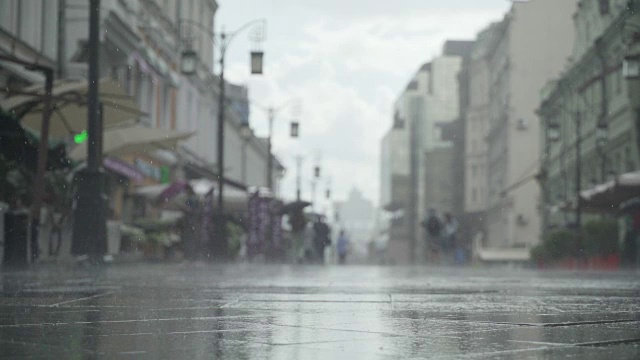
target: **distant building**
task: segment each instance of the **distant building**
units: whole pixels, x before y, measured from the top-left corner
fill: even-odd
[[[410,244],[409,223],[407,215],[410,193],[410,185],[409,181],[410,173],[409,161],[410,151],[408,145],[408,133],[405,121],[396,111],[392,127],[381,141],[381,185],[380,204],[389,214],[387,228],[387,234],[389,239],[387,247],[390,258],[398,262],[405,263],[409,261],[409,248]]]
[[[419,68],[396,101],[392,129],[387,133],[382,142],[382,155],[381,204],[383,208],[390,212],[388,255],[391,261],[397,263],[422,262],[424,255],[424,239],[423,230],[420,224],[425,217],[427,208],[434,208],[443,213],[453,211],[456,187],[450,186],[454,180],[454,143],[444,134],[459,117],[460,111],[460,98],[458,77],[463,61],[462,54],[470,50],[470,43],[462,41],[451,41],[444,44],[443,55],[436,57]]]
[[[355,254],[362,256],[367,254],[367,248],[370,242],[375,239],[376,212],[372,202],[364,198],[361,192],[356,189],[352,189],[346,201],[334,202],[334,214],[336,214],[337,221],[335,231],[345,230]]]
[[[533,0],[524,2],[513,2],[511,9],[502,21],[495,25],[490,42],[487,46],[489,78],[489,88],[487,148],[487,178],[489,190],[487,204],[487,246],[496,248],[529,247],[538,243],[540,235],[540,219],[538,211],[540,191],[535,179],[539,166],[540,142],[540,128],[536,113],[542,88],[547,81],[557,76],[566,64],[572,49],[574,38],[572,18],[577,8],[577,0]]]

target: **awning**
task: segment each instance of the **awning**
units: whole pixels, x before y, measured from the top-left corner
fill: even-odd
[[[164,129],[141,127],[129,127],[113,128],[104,132],[103,139],[103,155],[111,155],[128,154],[138,152],[148,152],[160,149],[174,148],[178,142],[185,140],[192,136],[194,132],[182,132],[168,129]],[[86,159],[87,155],[87,147],[85,142],[73,148],[69,155],[71,159],[78,161]]]
[[[617,213],[621,204],[626,201],[638,196],[640,193],[640,171],[636,171],[619,175],[616,179],[595,186],[580,193],[581,197],[581,203],[582,209],[588,212],[605,213]],[[575,203],[573,201],[562,205],[563,210],[575,210]]]
[[[52,93],[53,99],[52,104],[54,109],[51,115],[50,138],[63,138],[67,136],[78,134],[87,129],[87,104],[88,82],[84,80],[60,80],[55,82]],[[139,117],[145,116],[145,113],[141,112],[133,98],[127,95],[123,88],[116,81],[109,79],[102,79],[100,83],[99,91],[104,110],[103,119],[103,127],[107,129],[129,123],[135,123]],[[0,100],[0,107],[14,115],[24,127],[37,134],[40,132],[40,126],[42,119],[44,89],[42,85],[37,85],[21,90],[19,94],[11,96],[5,99]]]
[[[146,186],[139,187],[135,190],[135,194],[143,197],[151,203],[160,204],[163,208],[180,210],[182,202],[184,204],[184,191],[187,187],[191,187],[196,195],[202,197],[212,190],[217,194],[217,183],[207,179],[197,179],[186,182],[178,182],[170,184],[166,184]],[[225,210],[233,212],[243,212],[247,210],[248,202],[248,194],[246,191],[235,189],[231,187],[224,187]],[[170,194],[170,196],[165,195]]]

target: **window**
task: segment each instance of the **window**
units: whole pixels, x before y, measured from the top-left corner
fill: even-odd
[[[54,1],[46,1],[42,1],[42,19],[40,23],[41,25],[41,51],[47,56],[53,59],[55,59],[57,52],[57,45],[58,25],[57,8],[58,4]]]
[[[605,15],[609,14],[610,10],[610,0],[599,0],[599,10],[601,15]]]
[[[0,27],[14,34],[17,30],[17,15],[19,12],[19,2],[16,0],[4,0],[0,2]]]
[[[473,203],[477,203],[477,190],[478,189],[474,188],[472,190],[472,201]]]
[[[472,172],[472,176],[475,178],[477,175],[477,165],[472,165],[471,172]]]
[[[635,163],[633,158],[632,157],[631,149],[630,146],[626,146],[624,151],[625,153],[626,171],[626,172],[630,172],[635,170]]]
[[[163,87],[163,93],[162,114],[160,114],[162,121],[162,127],[167,129],[171,127],[171,87],[166,84]]]
[[[41,18],[33,15],[36,14],[40,14],[42,10],[42,3],[32,0],[23,0],[19,2],[18,36],[24,41],[34,48],[36,49],[40,49],[41,43],[41,34],[40,29],[41,23]]]
[[[622,69],[618,69],[615,73],[615,80],[616,82],[615,86],[616,90],[616,94],[620,94],[622,91]]]

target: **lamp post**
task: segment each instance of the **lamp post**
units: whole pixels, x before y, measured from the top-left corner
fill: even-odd
[[[633,54],[625,57],[623,63],[623,75],[627,84],[627,95],[629,103],[634,115],[636,138],[636,145],[638,153],[640,153],[640,54]],[[635,33],[636,36],[640,37],[640,33]]]
[[[294,115],[295,117],[299,116],[300,108],[300,104],[298,99],[292,99],[277,107],[265,107],[255,103],[251,103],[255,106],[267,112],[268,118],[268,132],[267,143],[268,151],[266,179],[267,186],[275,196],[275,190],[273,187],[273,156],[272,149],[273,127],[275,119],[278,113],[287,108],[293,106],[294,108]],[[294,138],[299,137],[299,123],[294,120],[291,123],[290,137]],[[245,128],[249,127],[249,123],[243,123],[241,132],[246,132]]]
[[[238,34],[252,27],[261,25],[262,27],[266,27],[266,19],[260,19],[249,22],[232,32],[227,33],[223,31],[219,33],[215,33],[205,27],[201,24],[189,19],[181,19],[179,25],[180,29],[184,25],[189,25],[197,28],[210,37],[220,53],[220,64],[219,85],[218,108],[217,145],[218,181],[218,197],[217,206],[218,212],[217,235],[213,249],[216,256],[226,257],[227,253],[227,244],[226,223],[224,205],[224,175],[225,171],[224,160],[224,141],[225,94],[225,58],[228,47]],[[194,75],[197,71],[198,58],[196,52],[189,48],[182,51],[181,70],[184,75]],[[251,51],[251,74],[262,74],[263,54],[261,51]],[[261,38],[256,41],[263,41]]]
[[[102,124],[99,94],[99,58],[100,36],[100,0],[91,0],[89,7],[89,50],[88,73],[88,119],[87,132],[88,136],[87,153],[87,166],[76,174],[77,190],[75,197],[74,221],[72,243],[72,254],[77,255],[87,255],[90,261],[96,263],[101,261],[107,250],[106,235],[106,197],[104,193],[104,174],[101,170],[102,160]]]
[[[246,185],[246,167],[247,157],[246,150],[248,143],[253,135],[251,128],[246,124],[244,122],[240,129],[240,136],[243,142],[242,147],[242,154],[241,175],[241,179],[242,183]]]
[[[303,157],[301,156],[297,156],[296,159],[296,167],[297,171],[296,176],[296,199],[298,202],[301,201],[301,181],[302,183],[301,174],[303,162]]]
[[[18,64],[23,66],[28,70],[41,72],[45,77],[44,108],[42,114],[42,119],[38,149],[36,175],[33,186],[33,200],[31,210],[31,229],[30,233],[31,255],[32,260],[37,257],[38,249],[38,234],[40,219],[40,212],[44,194],[44,184],[48,153],[49,127],[52,108],[52,94],[54,73],[53,68],[21,60],[14,57],[0,54],[0,60]]]

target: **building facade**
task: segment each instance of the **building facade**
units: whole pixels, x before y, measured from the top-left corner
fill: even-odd
[[[11,55],[28,62],[38,63],[58,70],[58,39],[59,27],[57,14],[58,0],[46,1],[31,1],[7,0],[0,2],[0,53],[4,55]],[[7,91],[17,90],[35,83],[44,83],[44,75],[26,69],[22,66],[5,62],[1,62],[0,67],[0,88]],[[0,96],[7,96],[6,92]]]
[[[423,262],[425,258],[425,238],[421,224],[425,217],[428,208],[433,208],[442,213],[453,211],[456,188],[451,186],[454,178],[454,144],[443,132],[460,117],[460,103],[458,77],[463,61],[460,49],[469,47],[467,42],[447,42],[443,49],[443,54],[422,65],[410,80],[396,101],[392,128],[382,140],[382,155],[381,204],[384,209],[391,212],[389,232],[388,255],[392,263],[408,263]]]
[[[576,221],[574,212],[557,211],[560,204],[575,203],[577,190],[584,190],[613,179],[622,174],[640,169],[640,161],[638,151],[639,128],[637,108],[634,104],[638,95],[631,90],[623,74],[623,63],[625,56],[638,53],[639,45],[637,37],[640,33],[635,25],[640,19],[628,6],[639,6],[640,2],[616,1],[596,2],[580,1],[574,20],[574,27],[577,34],[571,63],[559,77],[546,86],[539,112],[543,129],[542,146],[540,154],[542,159],[540,180],[543,193],[543,205],[540,210],[543,219],[542,230],[554,226],[566,226]],[[581,164],[579,181],[576,161],[579,157]],[[556,138],[551,137],[553,129],[557,134]]]
[[[380,196],[381,206],[388,212],[386,231],[388,240],[387,251],[391,261],[399,263],[407,263],[409,259],[410,241],[409,224],[407,213],[411,191],[410,186],[410,151],[408,145],[409,133],[407,129],[405,120],[396,112],[392,127],[381,140],[381,192]]]
[[[531,247],[539,241],[540,218],[538,211],[540,191],[535,179],[539,165],[540,132],[536,114],[541,89],[548,80],[556,77],[565,66],[573,46],[574,32],[571,19],[576,10],[577,1],[532,0],[525,2],[515,2],[502,22],[495,25],[495,33],[488,47],[489,91],[487,149],[487,179],[488,187],[487,212],[487,246],[497,248]]]
[[[479,232],[484,232],[488,197],[487,148],[486,138],[488,133],[489,115],[488,109],[489,105],[489,68],[488,64],[489,50],[488,46],[491,42],[491,38],[496,30],[497,25],[492,25],[479,33],[473,47],[471,55],[467,65],[467,71],[468,103],[463,115],[465,136],[464,141],[464,191],[463,208],[469,228],[469,235],[474,236]]]

